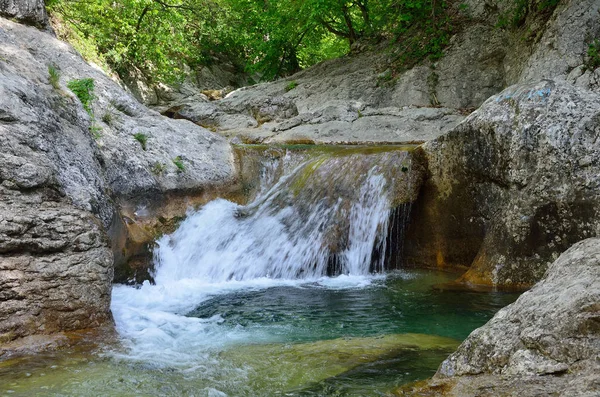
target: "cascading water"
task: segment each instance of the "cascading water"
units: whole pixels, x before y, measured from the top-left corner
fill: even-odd
[[[190,214],[175,233],[160,239],[156,253],[155,286],[147,282],[137,287],[117,285],[113,288],[112,310],[122,346],[91,354],[46,362],[36,356],[31,364],[16,369],[0,365],[0,394],[5,390],[16,395],[121,395],[238,397],[319,396],[377,397],[386,394],[399,385],[431,376],[444,358],[473,330],[514,297],[432,291],[432,284],[450,281],[453,275],[403,271],[380,275],[398,260],[396,255],[402,246],[404,225],[418,189],[420,174],[417,166],[411,166],[411,153],[393,148],[317,148],[286,151],[276,148],[266,148],[264,155],[243,157],[241,184],[252,203],[244,206],[219,199]]]
[[[200,279],[208,282],[241,281],[263,277],[281,279],[312,279],[328,275],[363,275],[384,269],[384,255],[378,255],[374,264],[374,253],[385,252],[390,214],[393,201],[398,199],[396,185],[411,179],[410,173],[403,178],[397,174],[409,172],[407,152],[391,151],[376,154],[322,155],[304,162],[270,188],[265,190],[248,206],[240,206],[225,200],[214,200],[195,213],[191,213],[174,234],[160,238],[155,255],[157,269],[155,280],[158,285],[185,279]]]

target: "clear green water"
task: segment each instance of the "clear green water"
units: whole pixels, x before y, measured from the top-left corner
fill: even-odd
[[[197,333],[198,344],[227,336],[227,342],[200,349],[186,338],[197,358],[194,365],[165,365],[132,357],[128,348],[130,341],[108,345],[86,345],[37,356],[0,362],[0,396],[25,396],[382,396],[399,385],[431,376],[446,356],[475,328],[482,325],[498,310],[516,299],[517,294],[440,291],[431,286],[453,280],[456,275],[425,271],[400,272],[375,281],[364,287],[339,288],[335,283],[320,283],[234,291],[209,297],[188,315],[202,318],[211,323],[211,334]]]

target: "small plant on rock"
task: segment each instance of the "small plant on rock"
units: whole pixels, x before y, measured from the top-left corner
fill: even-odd
[[[102,128],[98,126],[94,123],[93,122],[90,128],[90,132],[95,140],[98,140],[101,136]]]
[[[292,90],[298,86],[298,83],[296,81],[292,81],[285,87],[285,91],[288,92]]]
[[[145,134],[141,133],[137,133],[133,135],[134,139],[138,141],[141,145],[142,148],[145,152],[146,148],[146,144],[148,139],[148,136]]]
[[[174,164],[178,169],[178,172],[183,172],[185,171],[185,167],[182,160],[181,156],[177,156],[172,160]]]
[[[56,66],[52,65],[48,65],[48,72],[49,76],[48,79],[53,88],[59,90],[60,88],[59,82],[60,78],[60,73]]]
[[[87,78],[81,79],[72,80],[67,83],[67,87],[78,97],[87,113],[91,116],[93,116],[93,111],[91,106],[94,98],[94,80],[91,78]]]
[[[156,162],[152,165],[151,169],[152,173],[156,175],[160,175],[163,174],[166,168],[166,164],[160,162]]]
[[[104,123],[108,125],[112,125],[113,118],[111,113],[110,112],[106,112],[102,117],[101,119]]]
[[[590,70],[594,70],[600,66],[600,40],[596,39],[591,43],[589,44],[587,54],[587,61],[585,67]]]

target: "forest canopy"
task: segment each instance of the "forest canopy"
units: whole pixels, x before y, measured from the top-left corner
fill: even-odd
[[[419,41],[411,44],[412,55],[419,57],[438,54],[447,39],[448,23],[446,2],[439,0],[165,0],[49,0],[47,4],[49,12],[62,26],[62,33],[90,60],[105,65],[119,74],[126,73],[133,64],[153,83],[174,81],[181,77],[185,66],[196,67],[222,61],[231,62],[241,70],[261,76],[261,80],[269,80],[296,72],[322,60],[343,55],[348,52],[354,43],[362,39],[397,38],[411,29],[420,29]]]

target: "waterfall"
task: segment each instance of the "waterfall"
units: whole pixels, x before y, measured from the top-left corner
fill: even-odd
[[[384,270],[386,254],[389,250],[390,216],[415,198],[415,174],[411,169],[410,153],[403,150],[364,151],[353,149],[336,153],[320,153],[303,157],[286,155],[263,162],[258,193],[252,202],[244,206],[222,199],[212,201],[196,212],[190,213],[175,232],[158,240],[154,254],[156,266],[155,282],[159,285],[189,279],[202,280],[209,283],[250,280],[264,277],[276,279],[312,279],[329,275],[363,275]],[[284,174],[276,182],[277,168]]]

